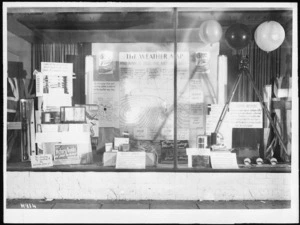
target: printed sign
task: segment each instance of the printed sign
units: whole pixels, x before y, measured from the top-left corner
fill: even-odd
[[[121,145],[125,144],[129,144],[129,138],[114,138],[114,147],[117,148]]]
[[[62,160],[78,158],[78,154],[77,145],[67,144],[57,144],[59,145],[55,145],[55,149],[54,160]]]
[[[232,103],[229,110],[230,118],[230,122],[232,123],[232,127],[235,128],[262,128],[262,121],[263,115],[262,108],[259,102],[235,102],[233,103]]]
[[[39,77],[38,75],[40,83],[36,85],[39,87],[38,91],[41,87],[39,86],[42,86],[43,90],[43,95],[46,94],[56,94],[60,95],[65,94],[72,95],[73,91],[72,80],[73,68],[73,64],[71,63],[61,63],[45,62],[41,62],[41,68],[42,80],[39,74]]]
[[[237,162],[236,153],[227,153],[215,152],[211,152],[211,156],[210,154],[211,160],[211,164],[213,169],[237,169],[239,168]]]
[[[32,168],[36,168],[49,167],[53,166],[52,154],[46,154],[44,155],[37,155],[31,156],[31,164]]]
[[[117,153],[116,168],[119,169],[145,169],[146,165],[146,152],[119,152]]]

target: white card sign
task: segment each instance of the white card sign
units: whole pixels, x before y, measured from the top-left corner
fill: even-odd
[[[116,169],[145,169],[146,167],[146,153],[144,152],[117,152],[116,167]]]
[[[260,102],[234,102],[230,104],[229,114],[230,114],[229,118],[233,128],[262,128],[263,114],[262,108],[261,107]]]
[[[73,70],[73,63],[65,63],[47,62],[41,62],[41,73],[46,74],[56,75],[59,76],[72,76]]]
[[[79,158],[78,153],[78,149],[76,144],[57,144],[55,145],[54,158],[56,160],[63,160],[74,159]]]
[[[48,167],[52,167],[53,165],[52,154],[46,154],[42,155],[37,155],[31,156],[31,164],[32,168],[37,168]]]
[[[236,154],[237,153],[223,152],[211,152],[210,156],[211,158],[211,164],[213,169],[237,169],[239,168],[237,163]]]
[[[207,155],[209,156],[211,151],[210,150],[209,148],[199,149],[201,148],[186,148],[186,154],[189,155]]]
[[[129,144],[129,138],[123,138],[119,137],[121,138],[116,137],[115,139],[114,137],[114,147],[117,148],[121,145],[125,144]]]

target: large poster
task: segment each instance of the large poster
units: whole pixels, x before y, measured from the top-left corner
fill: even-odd
[[[119,52],[120,96],[120,127],[129,131],[133,131],[134,137],[138,139],[150,140],[157,139],[173,139],[173,128],[174,120],[173,113],[174,109],[173,105],[174,101],[174,54],[171,52]],[[178,78],[187,81],[189,77],[189,52],[178,52],[177,56],[178,66]],[[189,124],[186,115],[189,109],[184,101],[182,105],[180,102],[178,107],[179,127],[182,129],[187,129]],[[181,135],[184,139],[186,135]]]
[[[129,132],[131,138],[138,140],[174,140],[174,56],[172,44],[147,43],[92,43],[92,56],[86,58],[86,86],[87,103],[99,105],[99,128],[118,130],[121,134],[125,131]],[[217,82],[217,59],[219,52],[219,44],[205,46],[194,43],[178,43],[177,64],[177,140],[189,140],[190,146],[196,146],[196,136],[205,133],[205,104],[211,104],[213,99],[212,92],[216,92]],[[207,87],[207,79],[211,83],[211,87]]]

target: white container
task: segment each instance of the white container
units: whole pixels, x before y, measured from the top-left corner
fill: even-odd
[[[113,143],[105,143],[105,151],[108,152],[112,151],[113,145]]]

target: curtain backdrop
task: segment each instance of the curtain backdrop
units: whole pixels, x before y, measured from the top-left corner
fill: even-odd
[[[41,67],[41,62],[66,62],[67,55],[78,55],[78,44],[72,44],[52,43],[48,44],[44,43],[40,44],[33,44],[33,70],[37,69],[38,70],[40,71]]]
[[[232,90],[233,85],[238,76],[238,71],[239,61],[241,56],[247,56],[249,60],[249,68],[250,74],[254,81],[255,85],[263,97],[263,89],[265,85],[272,84],[275,78],[280,76],[280,61],[281,47],[273,51],[268,53],[262,50],[252,41],[247,47],[239,51],[237,55],[233,55],[229,61],[231,65],[229,71],[229,76],[231,76],[231,81],[229,85],[228,94],[230,94]],[[239,84],[233,101],[259,101],[250,82],[248,78],[243,76]]]
[[[85,84],[84,76],[85,72],[85,55],[91,55],[91,43],[64,44],[60,43],[56,43],[48,44],[43,43],[41,44],[33,44],[33,68],[41,71],[41,62],[54,62],[69,63],[73,63],[73,71],[75,74],[75,79],[73,79],[73,104],[85,104],[85,88],[84,90]]]

